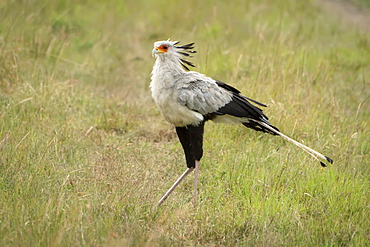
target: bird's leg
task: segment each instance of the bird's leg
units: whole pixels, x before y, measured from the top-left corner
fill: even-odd
[[[176,131],[179,138],[181,144],[184,150],[186,158],[186,161],[188,168],[178,179],[172,186],[158,202],[158,206],[160,206],[181,182],[185,177],[195,169],[196,169],[195,179],[194,184],[194,198],[193,202],[195,206],[196,200],[197,187],[198,181],[200,160],[203,154],[203,150],[202,147],[203,143],[204,121],[195,126],[190,125],[183,127],[176,127]]]
[[[176,181],[172,186],[159,201],[158,204],[158,206],[160,206],[174,190],[181,182],[184,178],[194,170],[194,168],[188,168]]]
[[[197,191],[198,183],[199,171],[200,161],[196,160],[195,161],[195,168],[194,185],[193,200],[193,204],[195,207],[197,200]]]

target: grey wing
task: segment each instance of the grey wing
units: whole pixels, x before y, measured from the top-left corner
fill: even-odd
[[[194,80],[178,81],[177,85],[181,85],[178,88],[178,102],[182,105],[186,106],[190,109],[198,112],[204,115],[217,112],[217,110],[224,106],[232,100],[232,94],[226,90],[218,86],[216,82],[209,78],[205,77],[203,78],[198,78]]]

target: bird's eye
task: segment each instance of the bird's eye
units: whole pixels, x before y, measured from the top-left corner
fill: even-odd
[[[165,51],[166,50],[168,49],[168,45],[167,47],[166,45],[162,47]]]

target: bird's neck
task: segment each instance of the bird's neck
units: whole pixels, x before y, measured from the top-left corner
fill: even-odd
[[[176,87],[176,79],[182,75],[186,71],[181,67],[181,63],[174,58],[167,56],[157,56],[156,61],[154,65],[151,77],[150,90],[151,88],[152,96],[157,105],[162,105],[168,103],[169,99],[168,97],[172,98],[174,91]]]
[[[155,64],[153,68],[152,75],[152,79],[153,81],[153,77],[157,77],[158,76],[162,78],[165,77],[163,78],[173,79],[179,75],[185,72],[184,68],[183,68],[179,59],[177,56],[157,56]]]

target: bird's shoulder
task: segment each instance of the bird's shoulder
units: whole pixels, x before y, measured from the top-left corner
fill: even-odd
[[[210,94],[215,96],[220,94],[224,94],[229,95],[229,90],[223,87],[219,86],[217,82],[219,82],[201,73],[189,71],[191,72],[184,72],[181,76],[177,78],[175,84],[179,93],[186,93],[184,94],[190,93],[191,95],[195,95],[199,97],[207,96]]]
[[[216,85],[215,80],[205,75],[198,72],[190,71],[186,72],[184,72],[177,75],[175,79],[176,83],[177,84],[179,88],[183,86],[196,85],[198,86],[207,85],[209,86]]]
[[[175,84],[177,88],[178,100],[179,103],[188,107],[189,109],[194,110],[203,114],[208,114],[215,111],[226,104],[230,101],[232,97],[232,93],[226,89],[219,86],[215,80],[200,73],[196,72],[186,72],[177,78]]]

